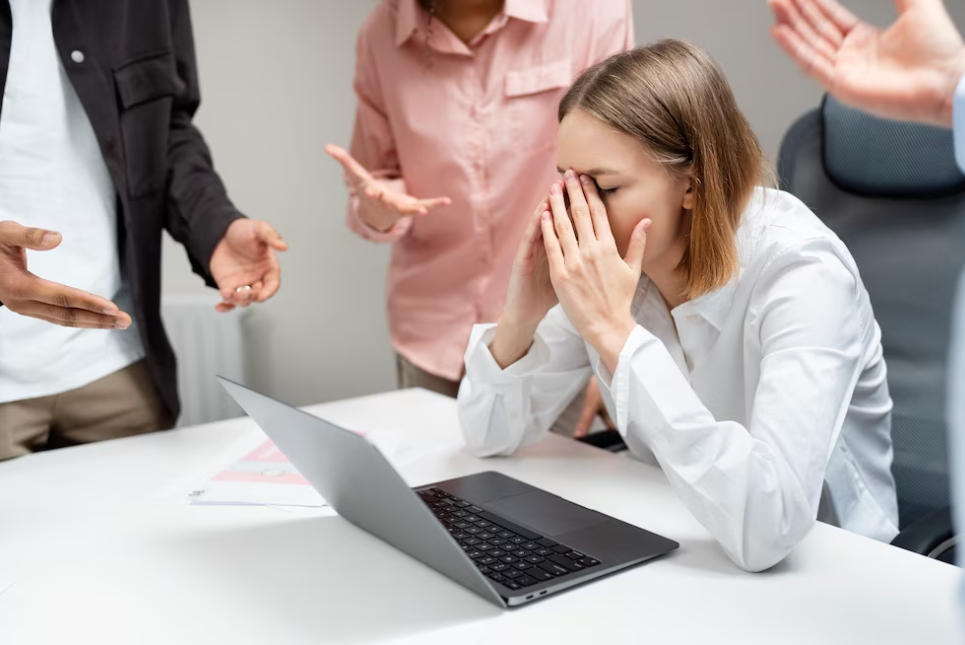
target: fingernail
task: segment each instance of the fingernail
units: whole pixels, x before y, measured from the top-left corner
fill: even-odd
[[[589,177],[585,175],[581,175],[580,179],[583,184],[588,186],[589,184],[590,186],[591,181]]]
[[[652,225],[652,220],[647,220],[646,219],[643,226],[644,232],[648,232]]]
[[[550,193],[554,195],[556,195],[560,194],[560,189],[559,185],[554,183],[550,188]]]
[[[572,180],[576,178],[576,176],[573,170],[572,169],[568,169],[565,173],[564,177],[568,180]]]
[[[129,323],[125,323],[120,321],[114,323],[114,329],[122,330],[126,330],[129,326]]]
[[[58,233],[52,232],[46,232],[42,237],[42,244],[46,246],[52,244],[56,239]]]

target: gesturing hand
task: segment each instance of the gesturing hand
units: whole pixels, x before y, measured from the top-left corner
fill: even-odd
[[[491,354],[501,367],[506,367],[520,358],[530,346],[537,327],[543,318],[557,302],[556,294],[551,283],[546,254],[542,240],[541,217],[548,207],[548,201],[544,198],[531,216],[516,254],[507,294],[507,300],[497,327],[497,333],[490,347]]]
[[[920,121],[951,127],[952,109],[955,88],[965,72],[965,45],[949,16],[941,0],[895,0],[899,15],[898,20],[884,31],[860,20],[834,0],[768,0],[777,22],[772,29],[773,37],[804,71],[824,85],[830,93],[846,103],[888,118]]]
[[[216,306],[217,311],[226,312],[238,306],[245,307],[254,302],[261,303],[272,297],[280,287],[281,271],[275,251],[286,251],[288,246],[271,226],[265,222],[243,218],[233,221],[215,250],[210,261],[210,270],[219,288],[223,301]]]
[[[610,371],[615,372],[620,352],[636,324],[631,315],[631,305],[641,276],[647,234],[651,221],[645,218],[634,228],[625,259],[620,257],[608,220],[605,207],[592,180],[584,175],[579,180],[571,169],[565,176],[565,184],[572,210],[572,224],[566,209],[560,183],[554,184],[549,191],[552,214],[544,213],[542,217],[542,231],[553,287],[566,314],[581,336],[595,348]]]
[[[60,233],[33,228],[26,228],[12,221],[0,222],[0,301],[13,312],[63,326],[70,327],[98,329],[126,329],[131,323],[131,316],[119,310],[116,304],[104,298],[70,287],[42,279],[29,272],[27,266],[27,250],[48,251],[56,248],[63,241]]]
[[[452,201],[447,197],[442,197],[427,199],[419,199],[407,194],[392,189],[390,183],[376,178],[346,151],[336,145],[327,145],[324,150],[344,167],[346,180],[354,194],[359,198],[358,216],[373,229],[382,232],[388,232],[401,218],[413,216],[423,216],[439,206],[449,205]]]

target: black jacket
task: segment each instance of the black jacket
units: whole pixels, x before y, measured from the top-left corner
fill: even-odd
[[[233,206],[213,166],[209,150],[192,120],[200,101],[193,37],[187,0],[54,0],[52,11],[53,34],[60,58],[92,125],[118,194],[119,256],[133,295],[134,309],[152,378],[172,417],[179,415],[175,357],[161,323],[160,308],[162,228],[186,247],[194,270],[214,287],[208,268],[211,255],[231,222],[242,216]],[[0,2],[0,82],[6,84],[13,24],[9,2]]]

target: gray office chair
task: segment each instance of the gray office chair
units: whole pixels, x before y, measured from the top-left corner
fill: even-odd
[[[894,407],[892,432],[894,447],[893,472],[897,486],[901,532],[892,544],[949,562],[954,558],[954,537],[949,509],[949,485],[946,437],[946,380],[951,318],[957,284],[965,266],[965,179],[955,163],[952,132],[929,126],[886,121],[851,108],[827,96],[820,108],[803,116],[791,127],[781,146],[778,169],[782,188],[799,197],[846,243],[858,265],[880,325]]]

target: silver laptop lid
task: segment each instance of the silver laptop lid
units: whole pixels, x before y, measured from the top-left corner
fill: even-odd
[[[424,504],[379,451],[364,437],[219,376],[219,380],[229,393],[331,506],[344,518],[498,605],[507,606],[504,601]]]

